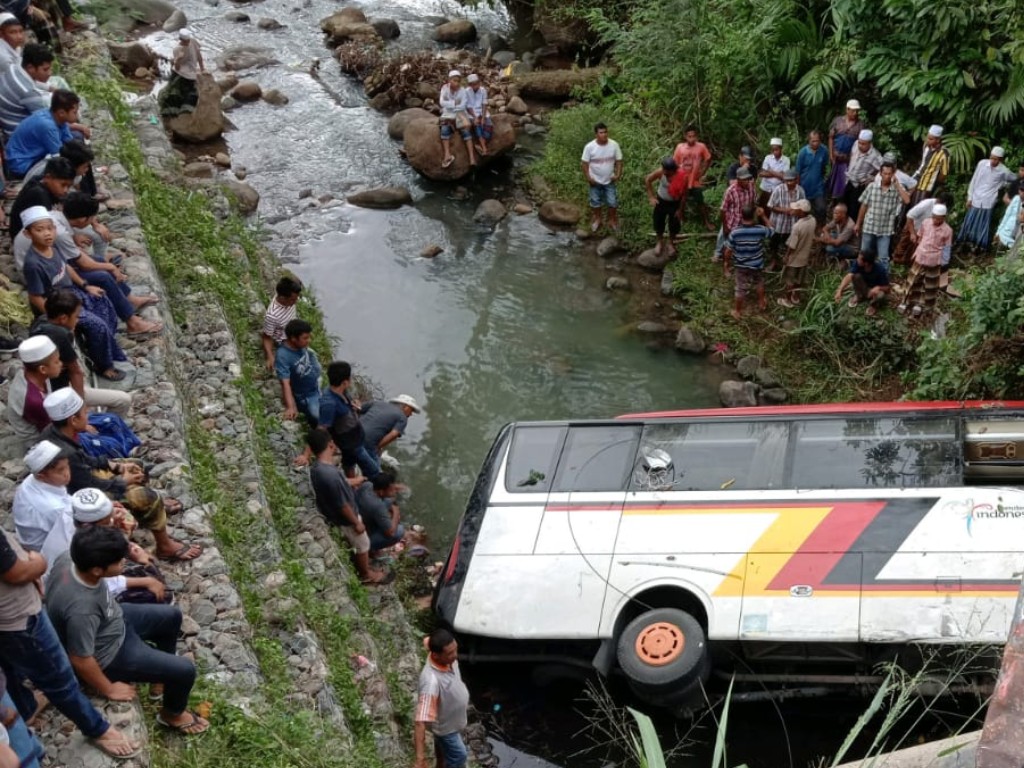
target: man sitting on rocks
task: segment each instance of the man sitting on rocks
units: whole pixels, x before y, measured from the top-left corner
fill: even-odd
[[[43,437],[68,450],[71,473],[68,489],[71,494],[83,488],[98,488],[126,506],[142,527],[150,531],[155,539],[157,558],[173,561],[189,561],[199,556],[203,550],[199,545],[183,543],[172,538],[168,533],[166,515],[181,512],[181,502],[168,498],[164,499],[154,490],[145,486],[146,476],[139,464],[126,460],[114,461],[89,455],[80,445],[77,434],[88,426],[88,413],[83,400],[71,388],[64,388],[49,395],[43,403],[53,423],[43,433]]]
[[[26,34],[22,20],[18,18],[12,13],[0,13],[0,69],[4,69],[10,66],[20,66],[22,51],[26,38]]]
[[[389,583],[394,575],[371,568],[369,561],[370,543],[366,528],[359,514],[352,485],[339,471],[334,462],[337,449],[329,433],[322,429],[313,429],[306,440],[315,459],[309,469],[310,481],[317,508],[329,524],[340,527],[346,539],[354,551],[353,562],[362,583],[368,585],[377,585]]]
[[[265,314],[261,337],[267,370],[274,370],[276,349],[286,341],[285,327],[296,318],[296,305],[301,297],[303,286],[299,280],[290,276],[284,276],[277,283],[274,297],[268,306]]]
[[[836,260],[852,260],[856,252],[855,227],[854,223],[848,214],[846,203],[837,203],[833,210],[833,218],[825,225],[818,239],[825,245],[826,254]]]
[[[487,143],[493,135],[493,124],[488,109],[488,91],[482,84],[478,75],[474,73],[467,77],[468,88],[466,92],[466,111],[472,120],[474,133],[477,139],[477,149],[481,155],[488,155]]]
[[[47,160],[41,177],[25,182],[12,204],[9,224],[9,234],[13,242],[23,227],[21,214],[27,209],[34,206],[41,206],[49,212],[58,207],[69,191],[75,178],[75,170],[68,161],[60,157],[54,157]],[[15,260],[22,264],[24,258]]]
[[[121,575],[123,562],[128,553],[128,544],[121,533],[111,528],[93,526],[76,530],[68,554],[60,556],[54,565],[46,586],[46,610],[77,674],[88,685],[110,700],[129,701],[135,698],[135,687],[129,683],[142,682],[163,686],[162,705],[156,717],[158,724],[184,735],[197,735],[209,729],[209,721],[188,709],[188,698],[196,678],[195,666],[190,660],[175,653],[182,617],[180,608],[163,605],[118,604],[101,581]]]
[[[38,110],[22,121],[11,135],[6,146],[7,166],[13,178],[22,178],[36,162],[48,155],[58,155],[62,144],[73,139],[72,124],[82,128],[77,124],[80,99],[74,92],[61,89],[52,94],[49,108]]]
[[[303,319],[295,319],[288,322],[285,328],[285,342],[276,350],[274,369],[281,386],[282,398],[285,407],[284,416],[285,420],[294,420],[300,412],[313,427],[319,423],[320,379],[323,371],[315,351],[310,348],[313,327]]]
[[[328,385],[322,392],[319,409],[321,426],[327,429],[342,455],[342,466],[347,476],[353,477],[357,465],[365,478],[372,479],[380,472],[380,466],[374,454],[367,448],[364,428],[360,416],[362,404],[351,397],[352,371],[351,365],[344,361],[333,361],[327,369]]]
[[[11,135],[20,123],[34,112],[48,108],[50,103],[50,94],[45,84],[51,75],[54,54],[50,49],[37,43],[30,43],[25,46],[19,65],[0,70],[0,127],[7,136]]]
[[[386,401],[372,401],[362,409],[360,420],[364,434],[364,444],[369,452],[379,459],[386,447],[403,435],[411,415],[421,413],[421,409],[415,399],[409,395],[401,394]]]
[[[71,512],[71,498],[66,489],[70,474],[67,451],[52,442],[44,440],[34,445],[24,457],[24,462],[30,473],[17,487],[12,506],[12,514],[18,539],[27,550],[41,552],[49,534],[56,528],[73,531],[73,520]]]
[[[49,425],[50,421],[43,404],[48,391],[48,382],[52,378],[60,375],[62,368],[57,347],[48,336],[40,335],[31,337],[19,345],[18,354],[23,366],[15,374],[9,386],[6,408],[6,417],[22,444],[20,448],[25,449],[38,440],[41,432]]]
[[[377,556],[380,552],[396,545],[404,539],[405,530],[401,523],[401,514],[395,499],[398,492],[395,475],[385,469],[370,482],[363,482],[356,491],[356,498],[359,514],[365,525],[370,544],[371,557]]]
[[[866,315],[871,317],[877,314],[878,308],[884,304],[891,289],[888,272],[884,266],[876,261],[876,255],[871,250],[862,250],[855,261],[851,262],[849,273],[845,275],[834,296],[835,303],[841,302],[844,291],[852,287],[854,295],[849,299],[849,307],[854,307],[861,303],[868,303]]]
[[[451,152],[450,141],[455,132],[459,132],[466,146],[469,157],[470,165],[476,166],[477,162],[474,149],[472,129],[474,124],[467,112],[467,91],[461,87],[461,73],[457,70],[451,70],[449,74],[447,83],[441,88],[438,102],[442,111],[440,118],[440,133],[444,156],[441,168],[448,168],[454,161],[454,156]]]

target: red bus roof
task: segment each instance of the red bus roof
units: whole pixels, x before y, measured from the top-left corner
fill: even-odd
[[[900,402],[832,403],[777,406],[697,409],[623,414],[616,418],[625,419],[645,419],[719,416],[728,417],[753,417],[795,415],[858,414],[916,411],[1011,409],[1024,409],[1024,401],[937,401],[919,402],[907,401]]]

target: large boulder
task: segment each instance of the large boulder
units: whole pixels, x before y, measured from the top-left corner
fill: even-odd
[[[624,248],[618,239],[614,237],[605,237],[598,244],[596,250],[597,255],[602,258],[612,258],[624,252]]]
[[[481,202],[474,213],[473,220],[478,223],[488,226],[494,226],[504,218],[507,214],[507,210],[503,204],[498,199],[488,199]]]
[[[591,41],[592,35],[588,24],[580,15],[566,12],[566,4],[546,0],[535,4],[533,16],[533,27],[541,36],[548,45],[553,46],[563,53],[572,54]]]
[[[259,193],[251,186],[244,182],[232,180],[227,180],[225,184],[235,206],[239,212],[245,215],[253,213],[257,210],[260,199]]]
[[[174,14],[177,9],[173,4],[164,0],[113,0],[108,7],[108,13],[119,11],[121,16],[136,24],[143,26],[155,26],[162,25]]]
[[[231,91],[229,95],[237,101],[242,102],[250,102],[258,100],[262,95],[262,88],[256,81],[246,80],[237,84]]]
[[[538,215],[540,219],[550,224],[566,226],[572,226],[578,222],[582,216],[582,212],[579,207],[571,203],[554,200],[549,200],[542,204],[538,212]]]
[[[415,119],[407,124],[404,134],[404,146],[405,154],[411,166],[426,177],[436,180],[449,181],[461,179],[470,173],[472,169],[465,144],[457,133],[453,138],[450,147],[455,160],[447,169],[442,167],[444,156],[440,138],[437,118],[433,117],[429,119]],[[516,144],[516,130],[511,116],[499,114],[493,116],[494,134],[488,145],[489,155],[476,157],[480,167],[485,167],[513,149]]]
[[[512,96],[509,100],[506,106],[507,111],[516,115],[524,115],[529,112],[529,108],[525,101],[519,96]]]
[[[638,265],[647,270],[654,272],[661,272],[670,260],[670,256],[664,252],[660,254],[656,253],[655,249],[651,248],[644,251],[638,255],[636,260]]]
[[[758,405],[758,396],[759,387],[752,382],[745,382],[732,380],[722,382],[719,389],[719,395],[722,405],[728,408],[739,407],[750,407]]]
[[[278,63],[273,50],[269,48],[247,45],[239,45],[227,49],[216,59],[219,69],[227,71],[238,71],[267,66]]]
[[[410,191],[405,187],[384,187],[380,188],[367,190],[350,195],[346,198],[348,203],[359,207],[377,209],[396,209],[404,205],[411,205],[413,201]]]
[[[331,44],[336,45],[349,41],[372,43],[380,42],[381,38],[376,29],[368,22],[364,13],[356,7],[347,7],[337,12],[320,20],[320,26],[323,32],[329,37]]]
[[[468,43],[477,39],[477,31],[475,25],[470,21],[466,19],[457,19],[437,26],[434,30],[433,35],[434,40],[441,43],[458,44]]]
[[[185,13],[179,9],[176,9],[167,20],[163,23],[162,28],[164,32],[169,33],[176,32],[186,27],[188,23]]]
[[[146,45],[140,42],[124,43],[111,43],[107,44],[111,58],[123,72],[134,74],[137,69],[149,69],[156,66],[157,61],[155,53]]]
[[[400,28],[397,22],[393,19],[386,18],[374,20],[371,24],[381,38],[387,40],[395,39],[400,36]]]
[[[410,108],[399,111],[390,118],[387,129],[390,137],[397,140],[403,140],[406,128],[411,121],[423,119],[436,121],[435,116],[430,112],[421,108]]]
[[[534,71],[516,75],[513,82],[519,87],[519,95],[551,101],[565,101],[572,97],[575,89],[593,87],[607,70],[599,67],[571,70]]]
[[[706,348],[706,343],[703,337],[699,332],[687,325],[683,325],[679,330],[675,342],[675,348],[680,351],[693,354],[699,354],[704,352]]]
[[[176,140],[188,143],[202,143],[218,137],[224,132],[224,118],[221,108],[221,90],[210,73],[200,73],[197,78],[198,103],[192,112],[181,114],[165,120],[165,124]]]

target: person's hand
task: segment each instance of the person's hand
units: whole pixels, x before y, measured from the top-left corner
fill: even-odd
[[[126,276],[118,267],[114,266],[110,273],[116,282],[125,282]]]
[[[972,208],[972,200],[970,199],[968,199],[966,203],[967,210]]]
[[[87,126],[78,124],[75,126],[75,130],[82,134],[85,139],[91,139],[91,129]]]
[[[100,297],[104,297],[105,293],[103,289],[97,286],[88,285],[83,289],[92,296]]]
[[[273,357],[267,357],[265,363],[267,371],[274,371],[275,361]]]
[[[112,234],[107,226],[93,219],[92,224],[93,229],[108,243],[112,241]]]
[[[130,541],[129,546],[129,559],[136,563],[143,565],[148,565],[152,560],[152,555],[142,547]]]
[[[856,224],[854,226],[854,234],[859,237],[861,233],[860,226]]]
[[[308,465],[309,461],[309,457],[305,454],[300,454],[293,459],[293,464],[299,467]]]
[[[358,488],[365,483],[368,479],[364,476],[360,475],[355,477],[347,478],[346,479],[351,488]]]
[[[648,197],[649,203],[650,205],[655,206],[657,203],[657,198],[653,195],[649,195]]]
[[[80,234],[76,234],[72,237],[76,245],[81,248],[87,250],[91,247],[92,243],[91,239],[88,235]]]
[[[134,686],[129,684],[124,683],[114,682],[110,686],[103,694],[106,698],[112,701],[131,701],[135,698],[136,690]]]
[[[145,476],[144,470],[139,465],[129,462],[120,463],[122,471],[122,476],[126,483],[133,484],[143,483]]]
[[[354,525],[354,530],[356,534],[363,534],[366,530],[365,526],[361,520]]]
[[[30,15],[38,20],[45,22],[49,20],[49,16],[42,10],[34,6],[30,5],[28,11]]]
[[[290,407],[285,409],[283,416],[284,419],[290,421],[296,419],[298,414],[296,407]]]
[[[154,577],[148,577],[143,580],[143,586],[155,596],[158,602],[162,602],[165,595],[165,588],[164,584]]]
[[[840,290],[837,290],[834,295],[834,299],[835,303],[839,303],[841,302],[842,294]]]

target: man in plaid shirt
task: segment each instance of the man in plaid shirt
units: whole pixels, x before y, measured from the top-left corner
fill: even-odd
[[[753,175],[747,166],[743,166],[737,169],[735,183],[730,185],[725,194],[720,209],[722,227],[716,247],[713,261],[717,262],[721,260],[728,236],[731,231],[742,224],[742,211],[744,207],[753,205],[756,195],[756,191],[753,184]]]
[[[868,185],[862,193],[859,200],[860,206],[855,227],[855,234],[862,237],[861,249],[876,252],[878,261],[888,272],[889,264],[890,241],[895,232],[895,223],[901,204],[910,203],[910,194],[895,177],[895,166],[891,163],[884,163],[880,170],[880,185]]]

